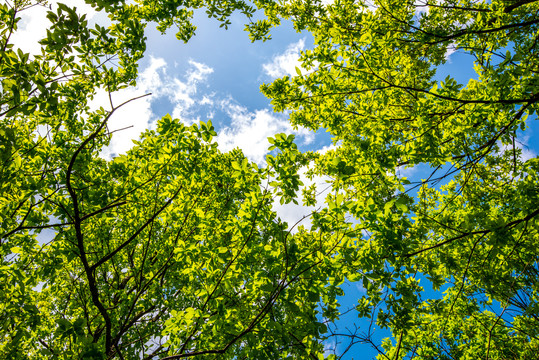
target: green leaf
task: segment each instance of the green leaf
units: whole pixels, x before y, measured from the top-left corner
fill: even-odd
[[[17,246],[15,246],[10,248],[10,251],[15,254],[21,254],[22,252],[22,248]]]

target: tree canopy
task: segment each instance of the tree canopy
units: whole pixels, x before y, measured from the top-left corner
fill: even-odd
[[[350,278],[361,277],[368,294],[359,302],[358,310],[361,316],[375,317],[378,324],[390,328],[395,341],[383,343],[387,358],[530,358],[537,349],[537,320],[538,158],[522,159],[522,149],[515,145],[517,130],[526,130],[526,120],[534,121],[537,108],[537,26],[539,22],[537,2],[510,2],[445,1],[441,3],[430,2],[378,1],[370,8],[352,1],[336,1],[327,7],[300,4],[286,8],[287,14],[315,35],[316,46],[302,55],[303,67],[308,71],[292,78],[283,78],[263,87],[277,110],[291,110],[290,122],[315,130],[323,127],[331,132],[336,148],[316,158],[313,174],[332,175],[335,196],[327,199],[329,206],[356,219],[365,236],[350,245],[352,254],[343,273]],[[441,81],[435,80],[436,71],[445,62],[448,49],[456,49],[473,57],[476,76],[461,84],[450,76]],[[402,170],[423,164],[431,167],[431,174],[412,182],[402,175]],[[442,296],[430,299],[423,285],[427,279]],[[363,333],[357,340],[369,341],[369,334]]]
[[[539,4],[533,1],[472,1],[414,2],[385,0],[369,3],[336,0],[328,5],[316,0],[292,1],[85,1],[109,16],[109,23],[90,27],[84,15],[60,3],[47,14],[51,24],[39,54],[26,54],[11,42],[22,12],[32,6],[45,6],[43,1],[19,0],[0,4],[0,358],[176,359],[182,358],[273,359],[340,358],[367,346],[377,349],[378,359],[530,359],[539,349],[539,233],[539,158],[525,158],[517,138],[537,116]],[[224,153],[218,150],[211,121],[189,126],[165,114],[153,130],[147,130],[127,153],[107,160],[99,155],[114,135],[106,125],[117,110],[138,98],[117,105],[113,100],[96,110],[88,105],[98,90],[112,93],[135,84],[146,45],[144,28],[153,21],[162,32],[175,25],[178,40],[188,41],[195,33],[191,11],[202,8],[225,28],[233,11],[243,12],[251,40],[269,40],[271,28],[288,18],[298,31],[307,30],[316,38],[314,48],[303,52],[297,76],[286,76],[260,88],[278,111],[288,111],[291,125],[330,132],[334,145],[326,152],[300,152],[291,135],[275,134],[265,167],[249,162],[239,149]],[[306,168],[308,177],[327,177],[331,188],[306,227],[283,223],[273,209],[273,201],[316,204],[317,188],[303,185],[299,173]],[[453,49],[471,56],[476,75],[462,83],[451,76],[439,81],[436,75]],[[343,283],[358,283],[364,290],[352,310],[363,322],[354,330],[336,331],[335,324],[350,310],[339,307],[339,298],[347,293]],[[390,330],[391,336],[378,343],[371,324]],[[54,238],[44,244],[37,239],[43,229],[54,229]],[[412,174],[419,166],[431,169],[423,179]],[[345,344],[332,350],[331,343]]]

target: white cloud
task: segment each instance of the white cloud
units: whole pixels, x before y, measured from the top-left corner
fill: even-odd
[[[418,1],[414,3],[415,8],[416,7],[415,11],[415,15],[420,17],[423,12],[426,15],[430,14],[429,13],[429,6],[428,1],[424,0],[420,1]]]
[[[404,178],[404,177],[408,179],[413,178],[416,174],[422,170],[422,166],[417,164],[413,164],[415,165],[406,165],[400,166],[396,168],[396,173],[399,178]]]
[[[451,63],[451,55],[455,53],[457,50],[458,49],[456,43],[452,43],[448,45],[447,44],[445,55],[444,53],[445,60],[449,63]]]
[[[18,24],[18,30],[11,36],[11,41],[16,48],[20,48],[23,52],[35,55],[40,54],[41,45],[37,42],[46,37],[46,30],[50,27],[50,22],[46,17],[48,11],[56,11],[57,7],[54,1],[49,9],[49,5],[37,5],[31,6],[17,14],[22,18]],[[86,14],[86,20],[95,20],[97,13],[93,8],[82,0],[71,0],[65,3],[70,7],[76,7],[78,15]],[[98,17],[107,20],[106,16],[103,15]]]
[[[524,162],[538,156],[528,145],[528,139],[531,137],[527,136],[523,140],[523,142],[517,141],[516,142],[516,146],[517,146],[522,149],[521,160]]]
[[[265,163],[265,157],[268,153],[268,149],[270,145],[267,138],[279,133],[295,134],[297,138],[300,137],[303,144],[308,144],[312,142],[314,138],[314,134],[303,128],[293,129],[285,115],[276,114],[267,109],[261,109],[250,111],[245,107],[237,103],[231,98],[218,101],[221,109],[230,119],[230,125],[226,126],[219,131],[216,141],[222,151],[228,151],[237,147],[241,148],[248,159],[260,165]]]
[[[263,65],[263,69],[265,73],[271,77],[276,78],[281,77],[285,75],[293,76],[297,75],[296,68],[297,67],[301,69],[301,65],[298,60],[300,56],[300,52],[305,48],[305,39],[300,39],[298,42],[290,44],[287,48],[284,53],[273,57],[272,61]]]
[[[133,146],[132,140],[138,139],[141,133],[149,127],[151,121],[155,117],[151,109],[151,103],[153,99],[151,95],[132,101],[115,111],[109,120],[107,126],[108,130],[114,132],[109,146],[103,149],[101,156],[105,158],[110,158],[117,154],[123,154]],[[152,59],[150,66],[143,71],[140,76],[136,87],[125,89],[111,94],[112,104],[115,108],[124,102],[136,97],[141,96],[150,92],[161,84],[159,73],[166,66],[162,59]],[[110,111],[111,107],[107,92],[101,89],[91,103],[91,108],[102,107]]]
[[[150,89],[153,89],[154,93],[158,94],[163,91],[162,87],[167,76],[166,70],[167,64],[165,60],[161,58],[150,57],[150,63],[139,76],[137,80],[137,87],[142,87]]]
[[[14,45],[22,50],[23,52],[33,54],[38,54],[41,47],[38,42],[40,40],[46,36],[46,29],[50,24],[48,19],[46,19],[46,13],[49,9],[44,6],[37,5],[25,10],[20,13],[21,20],[18,24],[18,30],[12,35],[11,40]]]
[[[329,340],[326,340],[323,342],[324,346],[324,357],[326,358],[333,354],[336,354],[337,344],[337,340],[333,339]]]
[[[172,116],[181,119],[188,124],[196,121],[189,118],[192,114],[193,107],[197,104],[212,104],[212,100],[205,94],[200,100],[195,97],[197,93],[197,86],[202,82],[206,81],[208,75],[214,70],[205,65],[192,60],[189,61],[189,67],[182,79],[169,75],[168,66],[165,59],[150,57],[150,64],[139,74],[136,87],[122,90],[112,94],[113,105],[116,106],[128,100],[151,92],[152,95],[129,103],[117,110],[109,120],[108,127],[110,131],[122,130],[115,133],[112,138],[110,145],[103,151],[102,157],[109,158],[116,154],[124,153],[132,147],[132,140],[138,139],[141,133],[148,128],[153,121],[164,114],[154,114],[151,109],[153,101],[167,99],[173,107]],[[101,90],[92,101],[91,108],[97,108],[102,106],[106,109],[110,109],[108,93]]]
[[[210,98],[208,96],[204,95],[200,101],[197,102],[201,105],[213,105],[214,103],[214,101]]]
[[[176,78],[170,83],[166,84],[162,94],[168,96],[171,101],[174,105],[174,109],[171,115],[175,118],[179,118],[186,122],[192,122],[197,119],[190,119],[192,112],[192,108],[197,102],[200,104],[211,104],[211,99],[207,96],[203,96],[201,100],[196,100],[195,97],[199,85],[207,81],[209,74],[213,73],[213,69],[204,64],[189,59],[190,68],[188,70],[184,81]]]
[[[199,86],[207,81],[209,75],[214,72],[211,67],[193,60],[188,61],[189,66],[186,71],[183,77],[179,78],[170,74],[168,70],[168,65],[163,58],[155,58],[150,56],[150,64],[139,76],[137,83],[137,88],[148,92],[152,92],[152,100],[163,99],[167,99],[173,107],[172,116],[181,119],[188,124],[194,121],[188,117],[192,115],[195,105],[210,105],[214,102],[208,94],[203,95],[198,99]]]
[[[267,138],[281,132],[294,133],[286,118],[272,114],[268,109],[257,110],[253,112],[249,112],[247,108],[235,103],[230,99],[225,99],[220,102],[223,111],[230,117],[231,121],[229,126],[223,128],[218,134],[217,140],[219,147],[222,151],[228,151],[236,147],[241,148],[248,159],[258,164],[263,164],[270,145]]]
[[[189,74],[187,78],[187,82],[190,83],[195,83],[206,80],[206,79],[209,74],[213,73],[214,70],[210,67],[204,64],[191,60],[189,60],[189,64],[194,68],[194,71],[189,72]]]
[[[132,145],[132,140],[137,138],[157,117],[165,114],[154,114],[151,108],[153,101],[166,99],[172,107],[171,115],[189,124],[199,121],[201,107],[206,108],[208,117],[212,118],[217,110],[230,119],[225,126],[218,130],[217,142],[222,151],[228,151],[236,147],[241,148],[250,161],[263,164],[270,145],[266,138],[282,132],[297,135],[303,144],[308,144],[314,140],[314,134],[306,129],[302,128],[294,130],[285,115],[274,114],[268,109],[249,110],[230,97],[224,99],[214,92],[208,90],[205,86],[213,69],[204,64],[191,60],[183,77],[173,77],[168,70],[168,64],[161,58],[150,57],[150,63],[140,74],[135,88],[129,88],[113,94],[113,102],[115,106],[131,98],[151,92],[151,96],[130,103],[120,109],[111,117],[108,126],[110,131],[131,127],[114,134],[110,145],[102,154],[105,158],[127,151]],[[92,101],[93,108],[109,104],[108,94],[103,91]]]
[[[104,156],[108,157],[114,154],[119,154],[124,153],[133,146],[132,140],[139,138],[140,134],[148,128],[151,120],[154,116],[151,110],[151,98],[148,96],[131,102],[116,110],[109,120],[108,125],[109,131],[116,131],[113,135],[109,146],[104,151]],[[114,106],[117,106],[124,102],[147,93],[146,88],[138,87],[133,89],[127,89],[117,93],[112,96]]]

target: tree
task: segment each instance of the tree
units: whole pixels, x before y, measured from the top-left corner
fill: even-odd
[[[538,158],[523,159],[517,136],[536,115],[538,4],[531,1],[502,2],[449,1],[419,5],[400,1],[380,1],[371,6],[351,1],[336,1],[329,6],[316,1],[271,2],[215,1],[86,1],[109,15],[111,25],[89,28],[86,18],[64,4],[48,13],[51,25],[39,54],[25,54],[10,43],[21,11],[44,2],[16,1],[0,5],[0,162],[0,357],[5,358],[163,358],[323,358],[326,341],[350,341],[338,357],[358,343],[370,344],[380,351],[379,358],[531,358],[538,349],[538,167]],[[269,38],[269,28],[290,17],[298,30],[307,29],[316,37],[316,47],[302,55],[303,70],[262,87],[278,111],[289,110],[291,123],[315,130],[325,128],[334,136],[334,148],[325,153],[300,153],[291,136],[276,133],[265,169],[249,162],[238,149],[226,154],[217,150],[211,121],[189,127],[166,115],[125,154],[108,160],[98,156],[111,137],[107,122],[123,104],[110,103],[92,111],[87,104],[99,89],[111,93],[136,83],[137,62],[145,53],[144,27],[154,21],[162,32],[176,24],[178,39],[186,41],[195,33],[190,10],[202,8],[226,27],[233,11],[244,12],[252,40]],[[321,208],[311,215],[312,228],[284,224],[272,210],[272,201],[298,202],[301,188],[305,205],[315,204],[316,189],[303,187],[298,170],[309,166],[308,176],[330,176],[332,189]],[[333,323],[346,314],[337,301],[345,282],[359,282],[366,291],[355,308],[356,314],[392,331],[392,338],[377,344],[369,327],[348,333],[336,332]],[[462,85],[452,78],[436,81],[436,70],[444,65],[449,47],[474,56],[477,76]],[[424,165],[433,169],[424,179],[404,178],[403,169]],[[47,242],[37,241],[40,231],[54,229],[54,237]],[[257,7],[265,12],[265,18],[252,22]]]
[[[334,149],[315,157],[310,174],[332,176],[332,193],[326,197],[328,208],[313,217],[313,230],[326,231],[328,223],[341,219],[342,226],[361,230],[364,236],[348,241],[340,253],[344,260],[342,275],[350,281],[361,280],[366,292],[357,304],[357,313],[392,331],[393,340],[383,341],[380,358],[529,359],[539,350],[538,296],[539,274],[537,247],[539,224],[539,158],[523,159],[516,134],[526,130],[526,121],[535,121],[538,104],[537,83],[539,4],[534,1],[374,1],[370,6],[363,2],[338,0],[326,6],[317,1],[290,2],[274,12],[294,21],[298,29],[307,29],[315,36],[315,47],[302,53],[302,67],[294,77],[285,77],[261,88],[279,111],[290,110],[290,122],[315,130],[325,129],[333,135]],[[450,49],[471,56],[476,76],[461,84],[451,76],[439,82],[434,75],[446,62]],[[373,334],[365,330],[338,335],[349,339],[351,345],[360,342],[373,344]],[[403,170],[426,165],[432,170],[421,179],[405,178]]]
[[[189,127],[165,115],[154,130],[146,132],[127,154],[107,160],[99,156],[113,135],[106,125],[117,110],[138,98],[119,104],[112,102],[95,111],[87,104],[99,88],[110,93],[135,83],[138,61],[145,51],[144,25],[156,20],[163,31],[175,22],[179,27],[178,37],[186,41],[195,28],[188,22],[190,7],[208,6],[208,14],[227,24],[229,14],[236,9],[252,14],[243,2],[194,2],[178,8],[173,1],[134,2],[96,1],[91,4],[110,13],[111,26],[89,28],[85,17],[62,3],[47,15],[52,24],[41,44],[41,53],[33,56],[16,49],[9,39],[17,29],[19,13],[42,2],[17,1],[0,5],[0,78],[2,83],[0,117],[1,160],[0,175],[0,358],[176,359],[181,358],[244,358],[313,357],[324,349],[316,339],[327,330],[316,316],[319,296],[335,289],[325,286],[329,272],[318,265],[332,253],[336,235],[325,234],[315,237],[303,229],[293,236],[271,209],[275,193],[289,203],[300,184],[294,170],[309,157],[299,153],[292,137],[279,134],[272,141],[279,154],[269,157],[273,165],[263,169],[249,162],[238,149],[223,155],[212,140],[216,134],[210,121]],[[37,241],[40,231],[54,229],[53,239]]]

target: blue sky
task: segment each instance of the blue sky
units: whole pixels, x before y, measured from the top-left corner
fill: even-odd
[[[331,144],[328,134],[321,132],[314,134],[303,129],[292,129],[288,123],[286,114],[277,114],[272,111],[269,100],[259,92],[260,85],[287,74],[294,75],[300,50],[312,48],[313,40],[308,33],[296,33],[289,22],[272,31],[272,41],[251,43],[243,25],[245,19],[239,15],[234,15],[228,30],[219,27],[218,22],[206,18],[202,10],[195,15],[196,35],[187,45],[177,40],[173,30],[163,36],[151,26],[147,29],[148,44],[146,56],[140,63],[140,75],[137,86],[114,95],[114,102],[118,103],[151,91],[153,95],[135,102],[115,113],[109,125],[110,130],[129,128],[115,134],[111,145],[102,155],[106,157],[125,152],[144,129],[152,127],[156,120],[168,113],[189,123],[211,119],[218,133],[217,140],[222,151],[226,151],[239,146],[249,159],[262,165],[269,146],[266,138],[280,132],[294,133],[301,150],[322,150]],[[24,14],[20,32],[14,39],[15,45],[35,54],[39,47],[36,43],[47,25],[44,9],[35,8]],[[442,79],[449,75],[464,83],[474,75],[472,68],[473,60],[470,56],[457,51],[449,56],[449,62],[438,71],[437,78]],[[519,139],[526,158],[535,157],[539,151],[537,136],[539,129],[537,121],[529,120],[530,129],[520,135]],[[279,215],[292,224],[313,209],[292,205],[276,206]],[[346,283],[344,288],[348,295],[342,299],[343,309],[354,306],[362,291],[360,286]],[[366,345],[359,345],[350,350],[345,358],[368,359],[377,354]],[[368,320],[356,321],[356,315],[352,312],[339,323],[339,331],[354,330],[354,325],[369,326]],[[92,21],[102,21],[102,17],[94,12],[80,0],[69,2],[88,14]],[[425,166],[402,171],[418,180],[431,169]],[[105,93],[99,93],[93,101],[94,106],[106,106],[108,100]],[[343,351],[347,344],[341,344],[338,352]],[[324,179],[316,179],[319,183],[323,185]],[[380,336],[388,333],[378,332]]]

